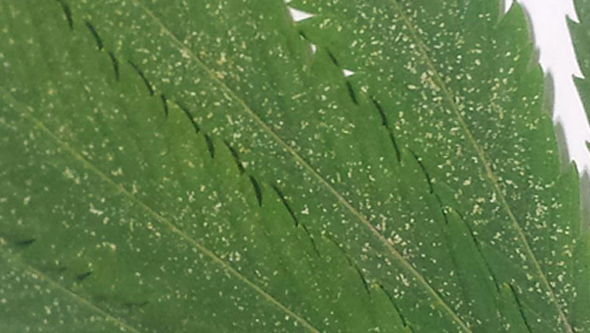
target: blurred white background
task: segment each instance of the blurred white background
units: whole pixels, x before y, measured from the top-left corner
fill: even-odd
[[[555,92],[555,103],[554,120],[562,125],[567,141],[570,157],[575,160],[580,168],[590,172],[590,155],[586,146],[586,141],[590,141],[590,127],[572,79],[572,75],[581,76],[576,60],[567,25],[566,16],[578,21],[572,0],[516,0],[526,8],[531,18],[537,45],[540,51],[540,61],[544,69],[553,76]],[[507,9],[513,0],[506,0]]]

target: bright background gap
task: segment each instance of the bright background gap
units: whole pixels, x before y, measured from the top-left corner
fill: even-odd
[[[572,0],[518,0],[526,9],[532,22],[536,43],[540,53],[540,62],[546,73],[552,74],[554,85],[554,121],[560,124],[563,128],[570,156],[578,165],[580,170],[590,171],[590,154],[585,142],[590,141],[590,127],[577,90],[574,84],[572,76],[581,77],[567,24],[567,17],[577,21],[577,17]],[[506,0],[506,9],[510,6],[513,0]]]

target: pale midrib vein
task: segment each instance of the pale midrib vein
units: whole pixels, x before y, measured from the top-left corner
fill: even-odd
[[[466,122],[462,116],[450,90],[444,82],[441,75],[435,66],[433,61],[427,52],[427,48],[422,40],[418,35],[417,31],[409,17],[404,12],[397,0],[390,0],[401,18],[410,32],[411,37],[417,43],[420,54],[432,72],[435,80],[452,109],[457,118],[459,123],[482,162],[488,179],[492,185],[502,204],[503,209],[505,210],[525,247],[527,253],[531,259],[541,279],[549,291],[551,300],[554,304],[568,332],[574,333],[572,328],[555,295],[553,289],[550,285],[545,274],[541,268],[539,263],[527,240],[523,230],[517,220],[499,186],[496,176],[491,168],[486,155],[484,151],[477,142]]]
[[[15,99],[2,88],[0,88],[4,93],[4,95],[10,98],[15,103],[23,105],[23,108],[27,109],[23,115],[27,117],[39,127],[51,138],[59,145],[70,153],[73,157],[98,176],[104,181],[116,188],[119,192],[123,194],[132,202],[136,204],[158,221],[169,228],[173,232],[192,245],[208,257],[214,262],[220,265],[233,276],[244,283],[268,301],[294,319],[311,332],[319,333],[319,331],[303,318],[295,313],[277,300],[249,279],[237,271],[214,253],[181,230],[176,227],[172,222],[165,218],[138,199],[121,185],[117,183],[87,160],[81,155],[58,137],[38,119],[32,113],[29,107]]]
[[[16,262],[21,266],[25,273],[36,279],[38,278],[46,282],[75,300],[97,312],[104,316],[107,321],[110,321],[132,332],[142,333],[125,322],[120,318],[116,317],[101,309],[85,298],[69,290],[53,279],[45,274],[39,271],[29,264],[25,262],[19,257],[9,251],[3,246],[2,246],[6,251],[3,252],[6,253]]]
[[[172,40],[179,48],[187,53],[191,59],[195,60],[220,88],[239,104],[254,121],[265,131],[287,152],[303,167],[309,172],[347,209],[375,234],[380,241],[388,248],[405,269],[409,271],[426,289],[461,328],[468,332],[472,332],[468,327],[442,298],[438,294],[426,280],[389,242],[379,231],[375,229],[367,219],[354,207],[312,167],[292,148],[280,137],[238,96],[222,81],[218,78],[212,70],[204,63],[172,33],[150,9],[146,7],[137,0],[132,0],[135,4],[147,13],[152,19]]]

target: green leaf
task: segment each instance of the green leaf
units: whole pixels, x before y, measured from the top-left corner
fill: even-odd
[[[576,84],[578,87],[581,98],[587,111],[590,110],[590,87],[588,77],[590,70],[590,2],[583,0],[575,0],[576,9],[580,22],[577,23],[570,20],[569,23],[577,55],[578,61],[582,74],[587,79],[575,78]]]
[[[590,1],[584,0],[574,0],[580,22],[576,23],[570,20],[569,26],[581,71],[585,79],[577,78],[573,78],[576,84],[581,98],[587,113],[590,112],[590,19]],[[575,283],[579,293],[583,297],[578,297],[574,300],[573,305],[572,320],[577,323],[578,327],[590,328],[590,316],[588,312],[590,311],[590,290],[590,237],[587,231],[590,225],[586,222],[582,226],[584,230],[575,248],[574,257],[577,258],[574,264],[574,273],[577,275]],[[588,174],[586,173],[581,184],[586,185],[585,191],[582,192],[581,200],[588,202]]]
[[[589,284],[590,238],[582,228],[578,174],[573,166],[561,171],[555,130],[543,102],[543,72],[531,59],[533,47],[524,14],[518,4],[502,15],[499,1],[293,0],[288,5],[279,0],[153,0],[58,1],[2,0],[0,4],[0,324],[1,331],[126,332],[581,332],[590,330]],[[311,18],[294,23],[287,6],[313,14]]]

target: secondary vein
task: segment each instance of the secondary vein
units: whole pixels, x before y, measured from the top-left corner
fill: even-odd
[[[410,32],[411,37],[417,43],[420,54],[433,74],[435,82],[439,87],[450,106],[456,116],[461,128],[474,148],[484,167],[486,175],[495,192],[498,196],[503,209],[505,210],[525,248],[526,251],[533,263],[543,283],[549,291],[551,300],[554,304],[568,332],[573,333],[572,328],[555,295],[553,289],[550,285],[545,274],[541,268],[539,263],[527,240],[523,230],[516,218],[511,208],[501,190],[496,176],[492,170],[486,154],[482,147],[478,144],[474,137],[465,120],[462,116],[450,90],[444,82],[432,59],[428,53],[425,44],[419,36],[416,28],[410,19],[401,8],[397,0],[390,0],[401,18]]]
[[[210,68],[204,63],[172,33],[150,9],[146,7],[137,0],[132,0],[136,6],[140,8],[146,12],[154,22],[160,26],[163,32],[167,34],[177,46],[181,50],[185,52],[210,76],[213,81],[217,83],[224,92],[241,106],[244,111],[288,153],[304,168],[323,186],[348,210],[366,226],[386,247],[393,255],[396,260],[425,287],[428,292],[462,329],[468,332],[472,331],[468,327],[452,309],[438,294],[426,280],[391,244],[365,217],[332,186],[325,180],[321,174],[310,165],[291,147],[277,134],[247,105],[245,101],[235,94],[224,82],[220,80]]]
[[[69,152],[72,157],[80,162],[89,170],[93,172],[104,181],[114,187],[131,201],[136,204],[144,210],[156,220],[170,229],[170,231],[176,234],[207,256],[214,262],[222,266],[226,271],[258,293],[265,299],[290,316],[310,331],[316,333],[320,332],[303,318],[281,303],[248,278],[240,273],[219,257],[215,253],[204,246],[184,232],[176,227],[172,222],[153,210],[121,185],[117,183],[86,159],[69,145],[58,137],[38,119],[33,115],[30,107],[16,100],[2,88],[0,89],[6,97],[10,98],[15,103],[20,104],[27,110],[20,114],[28,118],[34,123],[53,140],[65,150]]]
[[[78,302],[88,307],[104,316],[107,321],[111,321],[125,329],[135,333],[141,333],[141,332],[128,324],[120,318],[116,317],[101,309],[85,298],[71,291],[63,286],[53,279],[36,269],[28,263],[24,262],[21,258],[7,251],[3,251],[6,253],[19,265],[21,265],[24,272],[34,278],[43,280],[57,289],[61,291]]]

